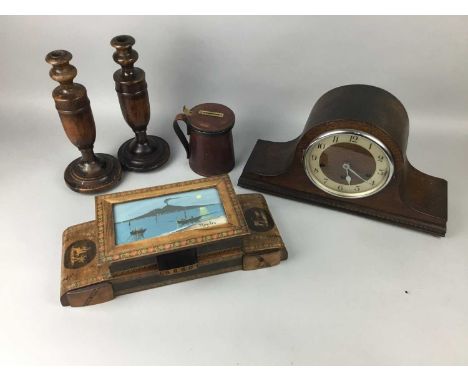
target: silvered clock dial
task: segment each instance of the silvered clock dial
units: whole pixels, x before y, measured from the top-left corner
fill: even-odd
[[[355,130],[334,130],[323,134],[313,140],[304,152],[304,167],[308,177],[317,187],[330,194],[341,197],[350,198],[360,198],[372,195],[383,189],[388,183],[393,173],[393,161],[390,153],[383,143],[371,135]]]

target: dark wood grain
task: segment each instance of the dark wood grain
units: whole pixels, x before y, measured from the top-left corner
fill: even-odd
[[[302,134],[292,141],[281,143],[258,140],[238,182],[240,186],[293,199],[317,204],[363,215],[436,235],[444,236],[446,232],[447,212],[447,184],[445,180],[425,174],[415,169],[406,158],[406,151],[409,128],[408,116],[403,106],[393,95],[379,88],[363,85],[349,85],[332,90],[321,97],[313,107]],[[369,134],[380,140],[390,151],[394,161],[395,170],[391,179],[387,186],[376,194],[358,199],[346,199],[331,195],[317,188],[309,179],[304,171],[303,152],[314,139],[325,132],[340,129],[355,129]]]
[[[153,170],[162,166],[168,161],[170,154],[169,144],[159,136],[147,135],[147,127],[150,120],[150,107],[145,72],[141,69],[133,66],[138,58],[138,54],[132,47],[135,43],[134,37],[126,35],[121,35],[113,38],[110,43],[116,50],[113,55],[114,61],[121,65],[121,69],[117,70],[113,76],[121,110],[125,120],[135,133],[135,137],[123,143],[118,152],[119,159],[124,169],[141,172]]]
[[[76,68],[68,62],[73,58],[70,52],[63,50],[51,51],[46,57],[46,61],[53,66],[49,74],[52,79],[61,84],[53,90],[52,95],[65,132],[70,141],[80,150],[82,157],[71,162],[66,169],[64,176],[66,184],[74,191],[85,193],[93,193],[107,190],[119,183],[121,176],[121,167],[118,161],[113,156],[106,154],[95,154],[93,150],[96,134],[95,124],[86,89],[83,85],[72,82],[77,74]]]

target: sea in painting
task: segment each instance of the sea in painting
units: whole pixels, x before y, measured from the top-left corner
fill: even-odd
[[[115,243],[117,245],[153,238],[159,237],[173,233],[188,230],[208,228],[213,226],[227,223],[225,213],[216,187],[198,190],[116,204],[113,207]]]

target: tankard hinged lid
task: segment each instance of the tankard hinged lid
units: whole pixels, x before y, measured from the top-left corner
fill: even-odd
[[[235,120],[235,116],[232,110],[225,105],[214,103],[206,103],[195,106],[191,109],[189,109],[184,106],[184,113],[187,117],[188,122],[192,129],[201,134],[214,135],[222,134],[227,132],[234,126]]]

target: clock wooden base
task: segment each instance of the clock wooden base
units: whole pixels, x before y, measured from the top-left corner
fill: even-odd
[[[328,195],[311,184],[304,171],[290,172],[274,176],[261,176],[262,163],[265,159],[273,162],[270,163],[282,163],[278,156],[289,143],[277,143],[259,140],[256,145],[246,166],[238,182],[239,186],[257,191],[284,197],[299,201],[317,204],[352,213],[363,215],[375,219],[385,221],[439,236],[444,236],[446,232],[446,221],[443,216],[446,211],[442,208],[447,197],[447,185],[445,181],[422,173],[409,165],[407,177],[407,181],[417,193],[400,195],[396,192],[392,196],[392,202],[388,204],[385,198],[389,196],[384,190],[380,196],[373,196],[374,200],[373,207],[365,203],[360,204],[355,200],[342,199]]]
[[[402,104],[391,94],[381,89],[365,85],[350,85],[332,90],[320,98],[315,105],[301,135],[292,141],[280,143],[258,140],[238,182],[239,186],[297,200],[321,205],[385,221],[439,236],[444,236],[446,232],[447,212],[447,182],[443,179],[437,178],[423,173],[412,166],[406,157],[406,149],[408,134],[408,117]],[[339,131],[350,131],[367,136],[372,136],[388,149],[394,169],[385,188],[369,196],[363,197],[340,197],[326,192],[315,185],[308,176],[304,164],[307,150],[317,138],[327,134],[338,138]],[[343,154],[344,159],[339,161],[342,180],[339,189],[356,187],[345,180],[345,165],[352,163],[350,150]],[[330,154],[325,158],[330,164],[333,160]],[[352,148],[348,140],[345,144]],[[320,163],[320,167],[328,165]]]
[[[97,240],[97,226],[95,221],[85,223],[67,228],[63,235],[62,270],[60,299],[63,306],[78,307],[106,302],[118,296],[147,289],[238,270],[251,270],[274,266],[287,258],[287,252],[278,230],[272,218],[264,197],[259,194],[237,195],[250,233],[241,237],[237,243],[220,241],[218,247],[211,250],[204,250],[199,246],[180,251],[165,253],[150,257],[153,261],[137,267],[125,270],[111,269],[112,261],[99,262],[99,258],[96,254]]]

